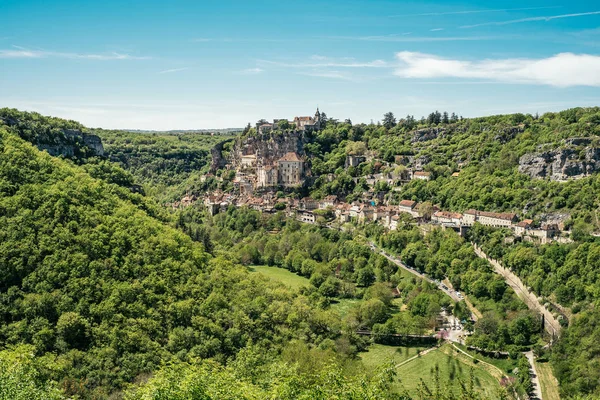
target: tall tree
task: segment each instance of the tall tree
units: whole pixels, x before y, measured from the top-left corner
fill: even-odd
[[[449,123],[449,119],[448,112],[444,111],[443,114],[442,119],[442,123],[447,124]]]
[[[388,112],[384,114],[383,121],[383,125],[388,129],[390,129],[396,125],[396,119],[393,113],[392,112]]]

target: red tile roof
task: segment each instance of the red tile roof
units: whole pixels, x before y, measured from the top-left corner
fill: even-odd
[[[279,161],[293,161],[298,162],[303,161],[296,152],[289,152],[279,159]]]
[[[403,200],[398,204],[402,207],[408,207],[413,208],[415,207],[417,203],[415,201],[409,200]]]

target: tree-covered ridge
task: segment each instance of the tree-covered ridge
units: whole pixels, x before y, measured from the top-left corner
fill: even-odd
[[[399,198],[433,202],[448,210],[461,211],[471,208],[489,211],[512,211],[535,217],[544,212],[564,211],[573,212],[573,220],[591,220],[590,211],[597,206],[598,174],[565,183],[531,178],[527,175],[518,172],[519,156],[547,149],[559,149],[565,146],[565,139],[586,137],[593,139],[588,146],[598,146],[600,131],[600,108],[579,108],[537,116],[518,114],[493,116],[435,123],[427,120],[417,121],[408,117],[387,125],[355,125],[329,120],[326,128],[316,133],[313,142],[305,147],[311,157],[311,169],[314,175],[320,176],[310,190],[313,196],[319,198],[329,194],[345,195],[350,200],[358,199],[366,189],[364,182],[353,182],[351,178],[396,169],[398,163],[414,167],[416,162],[426,171],[431,172],[433,180],[428,181],[412,180],[393,195]],[[358,166],[344,169],[345,155],[356,151],[356,144],[360,144],[361,152],[374,158]],[[391,191],[382,185],[377,190]],[[334,174],[333,180],[325,174]],[[460,171],[459,177],[451,175]]]
[[[53,376],[68,395],[105,397],[114,390],[122,387],[141,374],[152,372],[164,362],[174,359],[209,358],[225,363],[249,343],[255,343],[265,349],[276,348],[294,338],[315,338],[321,335],[337,335],[335,331],[312,331],[319,326],[311,323],[311,318],[320,318],[306,299],[293,297],[288,291],[257,276],[221,257],[211,258],[200,243],[193,242],[189,236],[153,217],[142,196],[120,187],[91,177],[81,167],[39,151],[13,134],[0,129],[0,246],[1,283],[0,300],[0,343],[3,347],[25,343],[33,346],[35,355],[56,354]]]
[[[0,123],[11,127],[21,138],[32,143],[53,143],[60,138],[65,139],[64,132],[66,130],[90,131],[78,122],[50,116],[44,116],[35,112],[24,112],[8,108],[0,108]]]
[[[153,195],[162,201],[172,201],[180,198],[188,191],[193,191],[198,189],[200,185],[200,177],[207,172],[207,167],[210,162],[210,149],[218,143],[233,137],[233,133],[226,135],[212,135],[208,133],[181,133],[159,132],[146,133],[108,130],[98,130],[94,132],[102,138],[106,155],[111,161],[115,162],[134,176],[137,183],[143,185],[147,194]]]

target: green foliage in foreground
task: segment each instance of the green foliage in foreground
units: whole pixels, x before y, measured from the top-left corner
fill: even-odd
[[[47,360],[39,359],[35,358],[33,353],[35,349],[30,346],[22,346],[10,351],[0,351],[0,400],[59,400],[64,398],[54,381],[49,380],[47,374],[47,368],[43,365]]]
[[[339,329],[331,326],[326,330],[321,327],[322,311],[314,309],[307,298],[294,296],[282,287],[222,257],[211,257],[200,243],[155,217],[155,209],[147,199],[124,188],[93,178],[81,167],[39,151],[16,136],[0,128],[0,298],[0,346],[31,344],[36,357],[56,353],[56,369],[51,373],[68,395],[103,398],[137,378],[153,371],[166,361],[210,357],[224,364],[235,359],[237,352],[249,343],[257,343],[266,352],[279,349],[293,339],[316,341],[339,336]]]
[[[339,366],[330,364],[316,374],[301,374],[296,367],[283,364],[274,364],[260,382],[254,384],[240,377],[236,370],[209,363],[203,363],[199,365],[173,365],[162,370],[148,382],[139,388],[134,389],[126,396],[126,400],[158,400],[162,399],[201,400],[217,399],[221,400],[238,399],[257,400],[261,399],[300,400],[347,400],[403,399],[400,395],[389,393],[389,386],[395,374],[392,368],[382,371],[373,380],[365,377],[348,378],[340,374]]]

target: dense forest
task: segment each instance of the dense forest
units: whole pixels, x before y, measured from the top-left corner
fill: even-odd
[[[208,133],[176,133],[158,132],[146,133],[119,131],[96,130],[95,134],[99,135],[102,139],[108,159],[116,163],[135,177],[137,184],[143,185],[145,192],[163,202],[180,199],[186,192],[195,191],[200,185],[200,177],[206,173],[210,162],[210,149],[217,143],[233,137],[234,133],[226,135],[212,135]]]

